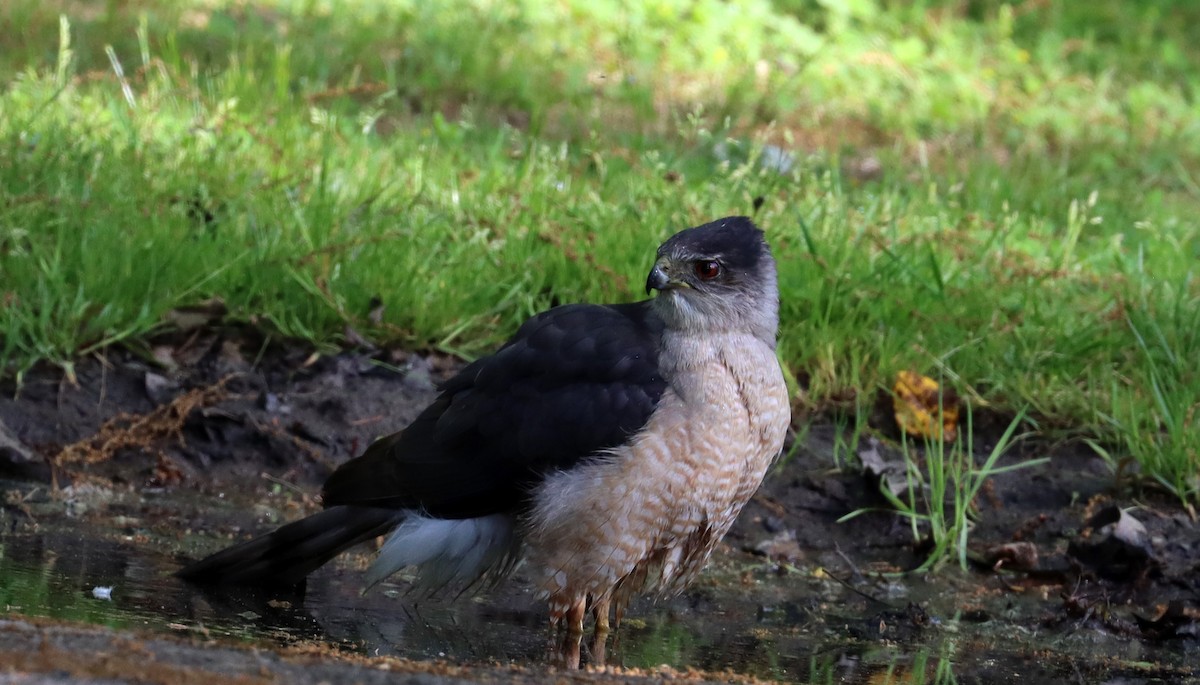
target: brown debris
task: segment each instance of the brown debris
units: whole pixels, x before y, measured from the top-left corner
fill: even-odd
[[[1190,638],[1200,637],[1200,605],[1182,600],[1172,600],[1156,619],[1148,619],[1135,614],[1134,618],[1144,637],[1154,640],[1160,640]]]
[[[56,470],[65,470],[74,465],[91,465],[110,460],[115,454],[124,449],[136,449],[151,450],[153,445],[163,440],[174,439],[183,444],[182,429],[189,414],[197,409],[213,405],[228,397],[227,384],[237,375],[230,375],[208,386],[186,392],[147,413],[139,415],[120,413],[105,422],[95,434],[66,446],[49,461]]]
[[[759,556],[763,556],[772,561],[778,562],[795,563],[803,559],[803,553],[797,540],[796,531],[790,529],[781,532],[769,538],[746,550]]]
[[[1128,512],[1114,505],[1103,509],[1088,520],[1087,525],[1090,530],[1085,530],[1081,539],[1071,541],[1068,550],[1068,554],[1103,577],[1115,580],[1137,581],[1159,565],[1151,547],[1145,526]]]
[[[985,557],[988,564],[995,570],[1006,568],[1022,570],[1029,570],[1039,568],[1039,556],[1037,548],[1033,543],[1025,542],[1013,542],[992,546],[986,550]]]

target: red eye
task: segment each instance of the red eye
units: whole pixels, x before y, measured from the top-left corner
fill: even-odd
[[[717,277],[721,271],[721,267],[718,261],[712,260],[699,260],[694,263],[694,270],[697,276],[703,280],[710,280]]]

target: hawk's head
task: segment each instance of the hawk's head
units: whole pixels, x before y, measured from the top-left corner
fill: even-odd
[[[775,264],[762,232],[747,217],[729,217],[677,233],[659,247],[656,262],[647,279],[647,294],[651,289],[660,290],[655,307],[669,326],[697,332],[738,329],[745,330],[774,345],[778,322],[778,295]]]

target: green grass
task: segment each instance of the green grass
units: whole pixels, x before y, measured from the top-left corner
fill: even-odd
[[[349,326],[383,343],[478,355],[502,340],[526,316],[555,302],[635,299],[654,246],[672,231],[726,214],[754,212],[778,251],[783,298],[781,355],[805,389],[801,405],[834,413],[866,408],[903,368],[941,376],[977,406],[1008,414],[1025,407],[1042,432],[1088,438],[1118,463],[1133,458],[1149,478],[1193,503],[1199,494],[1200,227],[1200,108],[1197,104],[1200,10],[1191,2],[1034,3],[759,0],[734,6],[715,0],[620,3],[351,2],[182,0],[177,3],[10,0],[0,13],[0,258],[0,365],[17,377],[41,360],[61,365],[115,342],[137,346],[163,327],[171,309],[219,296],[232,317],[333,349]],[[387,307],[379,323],[368,315],[375,297]]]
[[[973,416],[969,402],[965,408],[965,428],[960,439],[950,442],[939,439],[925,440],[920,451],[902,434],[900,446],[904,458],[906,487],[903,493],[894,493],[884,478],[880,485],[881,493],[899,515],[909,521],[914,543],[929,542],[926,558],[913,572],[922,573],[938,568],[953,558],[962,570],[968,569],[969,538],[976,519],[976,498],[988,479],[995,475],[1044,463],[1046,458],[1031,459],[1006,466],[998,466],[999,458],[1024,436],[1015,435],[1025,416],[1019,412],[999,437],[988,454],[981,459],[974,454]],[[840,522],[868,513],[871,509],[858,509],[842,517]],[[937,414],[942,415],[943,398],[939,397]]]

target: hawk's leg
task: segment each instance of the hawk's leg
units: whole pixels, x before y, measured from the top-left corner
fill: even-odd
[[[583,624],[586,613],[586,595],[564,602],[552,601],[551,619],[552,639],[552,653],[551,661],[562,668],[571,669],[578,669],[580,665]]]
[[[607,597],[595,602],[592,611],[595,620],[593,637],[591,645],[591,663],[596,666],[604,666],[606,659],[606,645],[610,630],[609,616],[611,601]]]
[[[607,635],[610,628],[610,614],[611,600],[607,597],[594,602],[592,607],[592,611],[595,622],[595,630],[597,634],[602,633]]]
[[[587,601],[585,596],[579,596],[569,606],[565,618],[567,633],[571,635],[579,636],[583,634],[583,625],[586,614]]]

